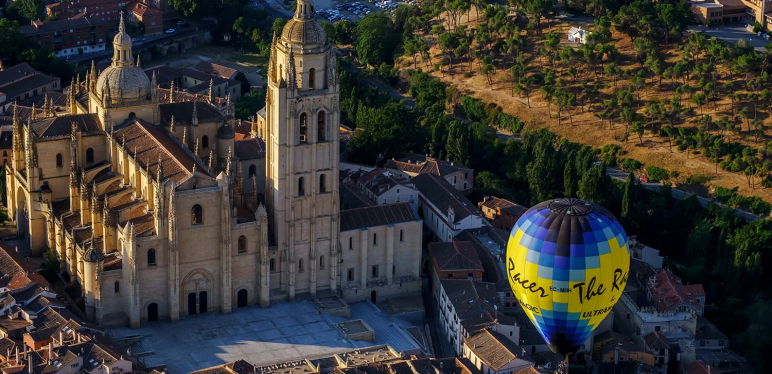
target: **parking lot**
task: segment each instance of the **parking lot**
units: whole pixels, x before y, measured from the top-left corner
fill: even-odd
[[[402,4],[406,4],[417,5],[417,2],[413,0],[404,1],[386,0],[378,0],[371,3],[367,1],[355,1],[317,0],[315,6],[317,16],[334,23],[343,20],[355,21],[359,20],[366,15],[375,12],[383,10],[391,10]]]

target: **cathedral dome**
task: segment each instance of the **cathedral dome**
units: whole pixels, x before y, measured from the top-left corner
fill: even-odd
[[[228,124],[223,124],[218,130],[218,138],[223,139],[231,139],[235,138],[235,132],[233,128]]]
[[[298,0],[297,7],[293,19],[289,20],[283,29],[281,37],[282,41],[293,44],[308,45],[322,45],[326,43],[326,38],[324,30],[320,23],[314,19],[314,9],[309,0]]]
[[[141,101],[149,99],[151,91],[151,87],[150,80],[142,69],[133,63],[132,46],[131,38],[125,31],[124,19],[121,14],[118,33],[114,38],[114,55],[112,60],[112,64],[101,73],[96,82],[96,93],[103,101],[106,94],[112,102],[124,102]]]
[[[96,91],[101,97],[107,88],[111,98],[116,101],[120,100],[125,101],[139,101],[148,99],[150,92],[150,81],[144,71],[140,68],[136,66],[125,68],[110,66],[101,73],[97,81]]]
[[[287,23],[283,29],[282,36],[282,41],[294,44],[308,45],[317,44],[321,45],[325,43],[326,39],[325,33],[323,28],[319,22],[315,20],[299,20],[294,18],[287,22]]]

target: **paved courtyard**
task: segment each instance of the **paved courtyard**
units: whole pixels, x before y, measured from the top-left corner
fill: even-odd
[[[265,309],[254,307],[238,309],[227,315],[216,313],[184,317],[177,323],[163,322],[149,323],[137,329],[117,328],[108,331],[117,339],[140,335],[144,337],[141,344],[147,350],[155,353],[141,357],[148,367],[166,365],[170,374],[181,374],[241,359],[258,365],[332,354],[362,347],[385,344],[391,345],[395,350],[416,352],[422,349],[405,329],[413,325],[405,321],[389,316],[368,302],[351,303],[351,320],[362,319],[375,330],[375,342],[346,340],[333,324],[347,319],[320,314],[309,300],[293,303],[279,303]]]

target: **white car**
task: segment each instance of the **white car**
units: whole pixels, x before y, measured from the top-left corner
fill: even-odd
[[[176,31],[173,29],[168,29],[164,32],[167,34],[172,34]]]

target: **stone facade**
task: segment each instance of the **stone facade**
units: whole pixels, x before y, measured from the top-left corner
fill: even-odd
[[[121,24],[114,40],[113,64],[98,77],[93,65],[84,82],[74,81],[69,90],[67,111],[22,119],[14,114],[12,160],[6,167],[9,214],[15,219],[20,237],[25,237],[34,256],[53,249],[61,260],[63,274],[80,287],[83,296],[75,301],[90,320],[102,325],[139,324],[162,319],[176,321],[182,316],[254,305],[268,306],[271,300],[294,300],[298,294],[313,297],[320,291],[351,299],[420,291],[421,222],[412,206],[404,202],[402,221],[373,222],[359,229],[384,238],[378,245],[341,255],[338,182],[339,122],[337,70],[333,48],[324,35],[308,34],[318,29],[311,5],[301,0],[290,30],[273,42],[266,105],[265,145],[254,138],[235,142],[233,106],[228,97],[223,114],[211,96],[179,102],[172,86],[166,95],[158,86],[155,72],[149,79],[133,60],[131,41]],[[340,262],[362,263],[363,269],[384,264],[377,277],[357,277],[360,287],[341,286]],[[295,30],[301,22],[315,25]]]

